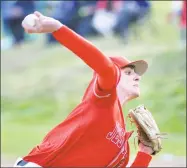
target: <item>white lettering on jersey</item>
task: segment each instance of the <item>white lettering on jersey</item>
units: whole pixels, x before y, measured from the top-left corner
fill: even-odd
[[[106,139],[110,140],[110,141],[116,145],[117,145],[118,148],[121,148],[124,142],[124,138],[125,132],[124,128],[122,128],[122,127],[117,121],[115,127],[113,130],[113,131],[108,133],[106,137]]]

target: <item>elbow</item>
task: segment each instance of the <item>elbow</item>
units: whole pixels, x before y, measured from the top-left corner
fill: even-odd
[[[101,72],[100,75],[101,76],[105,78],[111,77],[115,76],[115,66],[112,62],[111,64],[109,64],[106,66],[104,68]]]

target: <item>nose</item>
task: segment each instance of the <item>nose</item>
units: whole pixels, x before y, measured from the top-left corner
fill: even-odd
[[[134,81],[138,81],[136,82],[140,81],[141,77],[142,76],[136,75],[135,74]]]

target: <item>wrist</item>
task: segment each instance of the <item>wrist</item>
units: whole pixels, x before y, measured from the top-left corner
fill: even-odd
[[[152,155],[153,151],[154,150],[140,150],[138,151],[146,154],[151,155]]]
[[[60,29],[63,25],[60,21],[56,20],[55,29],[54,27],[54,32]]]
[[[139,145],[139,151],[147,154],[152,155],[154,152],[152,148],[148,146],[146,146],[141,143]]]

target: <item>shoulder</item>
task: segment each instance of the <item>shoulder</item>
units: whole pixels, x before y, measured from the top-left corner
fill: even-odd
[[[116,65],[117,71],[117,80],[116,84],[112,89],[108,90],[103,90],[99,87],[98,80],[98,74],[95,72],[94,72],[92,80],[91,80],[89,85],[86,90],[84,97],[88,96],[93,98],[96,99],[113,99],[117,98],[116,88],[121,76],[121,72],[119,67],[117,66]]]

